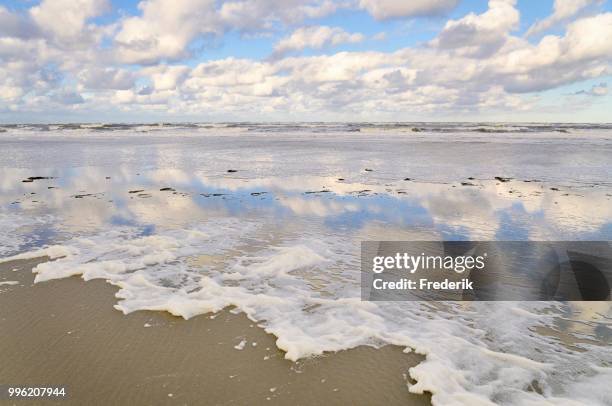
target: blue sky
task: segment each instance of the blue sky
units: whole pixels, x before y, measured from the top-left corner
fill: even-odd
[[[69,121],[242,121],[313,121],[322,120],[397,121],[608,121],[612,105],[608,89],[611,75],[612,35],[612,15],[609,2],[599,0],[488,1],[465,0],[400,1],[396,0],[289,0],[281,3],[270,0],[241,1],[187,0],[112,1],[108,0],[48,0],[32,2],[10,0],[0,3],[0,122]]]

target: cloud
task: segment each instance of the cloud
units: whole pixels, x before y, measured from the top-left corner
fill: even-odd
[[[53,97],[54,100],[62,104],[67,105],[72,105],[85,103],[83,97],[77,92],[70,90],[61,90],[60,92],[56,93]]]
[[[91,67],[78,72],[77,77],[81,86],[86,89],[96,90],[97,89],[119,89],[124,90],[132,88],[134,86],[136,78],[133,73],[124,69],[119,69],[111,67]]]
[[[150,67],[143,69],[142,73],[150,78],[154,89],[158,91],[173,90],[184,81],[189,71],[188,67],[180,65],[169,66],[161,65],[160,66]]]
[[[220,120],[310,120],[402,120],[496,114],[531,112],[546,107],[537,92],[612,75],[612,12],[569,18],[563,34],[547,35],[534,42],[515,33],[521,18],[513,0],[490,0],[484,13],[470,13],[448,21],[432,40],[390,52],[374,51],[347,52],[342,45],[364,41],[364,35],[322,25],[301,26],[306,18],[316,19],[342,8],[360,6],[356,1],[337,2],[288,0],[281,3],[270,0],[244,1],[185,0],[178,3],[168,0],[143,0],[136,15],[125,15],[112,22],[98,23],[95,17],[105,12],[106,1],[83,0],[78,9],[69,4],[64,16],[56,5],[45,1],[27,11],[12,11],[0,6],[0,113],[4,118],[10,112],[36,118],[38,113],[86,114],[89,120],[101,113],[106,117],[157,117]],[[232,57],[204,60],[192,59],[195,46],[214,40],[221,44],[228,32],[241,36],[245,49],[250,43],[243,36],[258,37],[257,41],[269,41],[265,35],[287,33],[274,47],[273,58],[261,59]],[[399,16],[421,2],[393,3],[397,9],[379,1],[377,15]],[[606,82],[578,94],[607,95]],[[305,56],[299,52],[305,49],[325,49],[338,48],[323,55]],[[63,27],[52,19],[56,18],[71,27]]]
[[[69,42],[74,46],[75,39],[80,42],[93,33],[93,27],[87,26],[87,21],[92,18],[102,14],[110,9],[109,4],[107,0],[43,0],[40,5],[30,8],[30,14],[33,20],[42,31],[50,34],[50,39],[62,42]]]
[[[148,86],[144,86],[138,90],[137,94],[145,96],[150,95],[154,92],[154,89],[152,87]]]
[[[187,57],[189,53],[188,45],[198,36],[207,34],[214,35],[222,32],[222,27],[220,23],[215,17],[214,0],[188,0],[177,2],[173,0],[144,0],[137,5],[142,14],[138,16],[128,17],[121,21],[119,31],[114,39],[117,46],[117,52],[119,60],[125,63],[154,64],[162,60],[176,60]]]
[[[589,6],[597,3],[601,3],[601,0],[555,0],[553,8],[553,14],[543,20],[537,22],[528,29],[526,36],[532,36],[547,30],[562,22],[566,21],[580,12]]]
[[[545,36],[537,45],[532,45],[517,38],[509,44],[504,52],[493,60],[491,66],[500,76],[504,75],[504,84],[507,91],[514,92],[530,92],[548,89],[565,84],[612,74],[610,63],[612,59],[612,42],[608,40],[612,35],[612,12],[581,19],[569,24],[564,36]]]
[[[303,27],[296,30],[289,36],[280,40],[274,48],[274,56],[281,56],[291,52],[304,50],[305,48],[320,49],[344,43],[356,43],[364,40],[364,36],[359,33],[349,33],[338,27],[315,26]]]
[[[475,58],[472,53],[458,52],[456,48],[405,48],[392,53],[376,52],[342,52],[331,55],[292,57],[264,62],[231,58],[201,64],[192,70],[177,91],[191,95],[177,109],[193,111],[197,106],[214,111],[222,110],[245,114],[262,112],[284,114],[318,114],[322,112],[350,114],[397,114],[401,112],[420,114],[437,111],[456,112],[475,112],[481,110],[526,111],[533,107],[534,98],[520,96],[524,93],[543,90],[610,73],[611,44],[604,39],[609,37],[611,15],[603,14],[577,21],[569,25],[566,35],[545,37],[535,45],[506,33],[516,24],[512,18],[493,25],[503,32],[504,43],[486,58]]]
[[[603,82],[598,85],[593,85],[589,92],[591,95],[598,96],[604,96],[608,94],[608,88],[607,83]]]
[[[602,82],[602,83],[595,85],[594,85],[588,90],[581,90],[574,93],[571,95],[583,95],[594,96],[598,97],[605,96],[608,94],[608,87],[606,82]]]
[[[413,0],[409,1],[403,0],[360,0],[359,6],[367,11],[375,18],[380,20],[409,17],[438,15],[443,14],[453,9],[458,4],[459,0]]]
[[[177,61],[191,56],[190,47],[194,41],[201,40],[206,44],[230,30],[245,32],[272,30],[276,24],[296,24],[307,18],[320,18],[335,11],[340,4],[331,1],[311,0],[307,1],[295,0],[288,0],[281,2],[270,0],[242,1],[224,1],[219,8],[216,0],[186,0],[178,2],[174,0],[143,0],[137,5],[142,15],[126,17],[121,21],[119,30],[114,39],[117,46],[118,57],[121,62],[133,64],[154,64],[163,61]]]
[[[12,13],[4,7],[0,5],[0,37],[18,38],[25,39],[36,37],[40,35],[38,28],[26,15]]]
[[[488,10],[480,15],[471,13],[458,20],[449,20],[437,38],[431,42],[433,46],[443,49],[455,49],[467,55],[478,56],[487,56],[495,52],[506,42],[510,31],[518,28],[520,17],[518,10],[514,6],[516,0],[491,0],[488,4]]]
[[[224,2],[219,10],[219,18],[229,27],[243,31],[248,31],[273,29],[275,24],[289,25],[298,24],[307,19],[320,18],[331,14],[340,8],[344,8],[348,7],[350,3],[341,1],[321,0],[286,0],[282,1],[272,0],[251,0],[247,1],[232,1]]]

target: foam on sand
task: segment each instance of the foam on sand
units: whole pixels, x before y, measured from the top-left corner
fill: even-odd
[[[17,285],[20,283],[17,281],[0,281],[0,286],[12,286]]]
[[[605,404],[612,402],[612,389],[601,381],[610,376],[604,361],[612,359],[611,347],[583,344],[577,349],[561,346],[556,338],[532,333],[535,326],[552,326],[555,318],[570,311],[567,304],[505,302],[460,304],[415,302],[385,303],[360,301],[358,254],[353,250],[357,242],[345,237],[323,234],[311,235],[265,231],[255,222],[227,218],[207,221],[189,229],[160,229],[151,235],[136,227],[117,227],[90,235],[74,236],[63,243],[5,258],[1,261],[46,256],[53,259],[34,267],[37,283],[78,274],[86,280],[103,279],[119,287],[116,308],[126,314],[138,310],[167,311],[184,319],[234,306],[277,338],[277,345],[290,361],[367,344],[375,347],[393,343],[426,356],[426,360],[408,372],[416,382],[409,387],[412,393],[433,392],[433,402],[440,404],[549,403]],[[235,348],[244,349],[247,342],[243,339]],[[594,388],[598,390],[568,390],[572,388]]]

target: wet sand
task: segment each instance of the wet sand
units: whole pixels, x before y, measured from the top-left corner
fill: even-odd
[[[388,346],[378,349],[362,347],[297,362],[285,361],[283,352],[275,348],[275,338],[242,315],[224,311],[215,315],[202,315],[186,321],[163,312],[139,311],[126,316],[114,309],[116,288],[100,280],[85,282],[77,277],[35,284],[31,270],[42,259],[0,263],[0,281],[16,281],[20,284],[0,284],[0,384],[31,385],[66,385],[69,397],[58,402],[0,401],[1,404],[9,404],[140,405],[247,405],[261,404],[296,405],[415,405],[430,404],[430,396],[415,395],[408,392],[408,369],[422,360],[419,355],[403,353],[400,347]],[[245,341],[242,351],[234,348]]]

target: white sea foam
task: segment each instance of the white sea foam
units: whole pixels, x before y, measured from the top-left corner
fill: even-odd
[[[409,374],[417,382],[409,388],[414,393],[432,392],[436,404],[539,404],[550,403],[605,404],[612,401],[612,390],[603,383],[610,374],[601,361],[611,359],[611,348],[584,344],[579,351],[561,346],[556,339],[533,333],[533,327],[551,325],[554,317],[565,310],[562,304],[504,302],[460,304],[415,302],[383,303],[360,301],[358,256],[351,250],[357,243],[349,238],[320,234],[316,237],[295,233],[265,237],[257,223],[226,218],[203,223],[189,229],[163,229],[152,235],[145,235],[136,227],[118,227],[88,236],[75,236],[64,243],[10,257],[3,260],[47,256],[53,260],[39,264],[34,270],[37,282],[80,274],[85,280],[102,278],[119,287],[117,309],[125,313],[143,309],[165,311],[186,318],[235,306],[277,338],[277,346],[292,360],[363,345],[396,344],[426,356],[426,361],[410,369]],[[244,349],[247,341],[242,339],[235,349]],[[262,242],[258,245],[251,243],[255,237]]]
[[[35,231],[39,228],[43,228],[53,221],[53,217],[48,215],[42,216],[37,216],[33,217],[25,216],[21,213],[6,211],[0,211],[0,239],[0,258],[21,251],[28,250],[30,246],[35,245],[38,239],[42,237]],[[24,232],[25,229],[29,232]]]
[[[0,281],[0,286],[12,286],[17,285],[20,283],[17,281]]]

